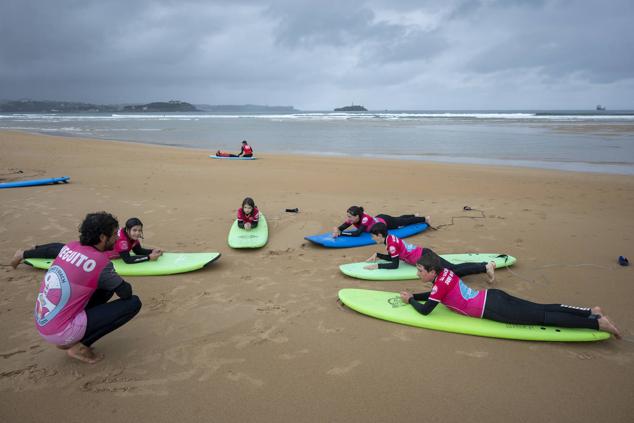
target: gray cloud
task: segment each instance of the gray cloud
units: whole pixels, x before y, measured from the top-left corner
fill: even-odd
[[[632,107],[634,76],[634,3],[624,0],[605,2],[552,0],[480,1],[472,0],[426,1],[404,0],[371,0],[358,2],[273,0],[265,3],[253,0],[208,2],[201,0],[83,1],[5,0],[0,6],[0,96],[4,98],[43,98],[101,102],[136,102],[174,98],[201,103],[250,103],[291,104],[303,108],[329,108],[333,105],[354,101],[379,108],[440,107],[513,107],[520,104],[548,107],[580,105],[597,95],[603,103]]]

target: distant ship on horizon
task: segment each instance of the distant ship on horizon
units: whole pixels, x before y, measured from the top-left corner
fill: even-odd
[[[598,105],[596,107],[597,112],[598,111],[604,111],[607,109],[604,106]]]
[[[356,105],[352,104],[351,106],[346,106],[339,108],[335,108],[334,111],[337,112],[363,112],[368,110],[364,107],[360,105]]]

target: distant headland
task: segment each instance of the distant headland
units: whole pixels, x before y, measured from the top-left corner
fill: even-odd
[[[142,105],[134,105],[124,106],[123,111],[126,112],[194,112],[199,111],[196,107],[189,103],[180,101],[173,100],[166,102],[154,102]]]
[[[360,105],[352,105],[350,106],[346,106],[339,108],[335,108],[334,111],[337,112],[363,112],[368,110],[364,107]]]
[[[183,101],[173,100],[162,102],[153,102],[145,104],[121,104],[109,105],[62,101],[18,100],[0,101],[0,112],[9,113],[156,113],[187,112],[214,112],[237,113],[288,113],[299,112],[292,106],[273,106],[248,104],[244,105],[194,105]]]

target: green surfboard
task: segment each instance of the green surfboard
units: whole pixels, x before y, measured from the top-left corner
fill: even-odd
[[[189,272],[200,269],[219,258],[221,253],[170,253],[168,252],[159,257],[156,261],[149,261],[133,264],[127,264],[123,260],[119,259],[112,260],[115,269],[118,274],[122,276],[158,276]],[[43,269],[48,269],[51,265],[54,259],[25,259],[24,262],[36,268]]]
[[[228,241],[229,246],[236,249],[259,248],[264,246],[268,240],[268,229],[267,222],[264,215],[260,213],[259,219],[257,227],[251,230],[246,230],[239,227],[237,219],[234,221],[229,232]]]
[[[346,275],[354,278],[367,280],[380,281],[413,280],[418,279],[416,267],[401,261],[397,269],[376,269],[372,270],[364,269],[365,266],[373,263],[371,262],[360,262],[341,265],[339,267],[341,272]],[[513,265],[517,260],[515,257],[504,254],[482,253],[483,254],[470,253],[468,254],[444,254],[440,256],[446,260],[454,264],[459,264],[469,262],[484,262],[495,261],[497,269]],[[385,261],[378,261],[375,263],[385,263]]]
[[[522,325],[508,324],[466,316],[451,311],[441,304],[437,305],[431,314],[425,316],[417,312],[411,305],[403,303],[398,293],[360,289],[343,289],[339,291],[339,298],[345,305],[358,312],[376,318],[396,323],[423,328],[441,331],[487,337],[535,341],[570,342],[583,342],[604,340],[610,338],[610,333],[588,329],[576,329],[534,325]]]

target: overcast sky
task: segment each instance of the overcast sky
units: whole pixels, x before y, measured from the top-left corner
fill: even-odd
[[[355,102],[373,110],[398,109],[592,108],[601,103],[610,109],[634,108],[634,0],[442,0],[312,1],[290,0],[269,1],[121,0],[1,0],[0,5],[0,99],[32,98],[105,103],[144,102],[177,99],[197,104],[246,104],[291,105],[304,110],[325,110]]]

